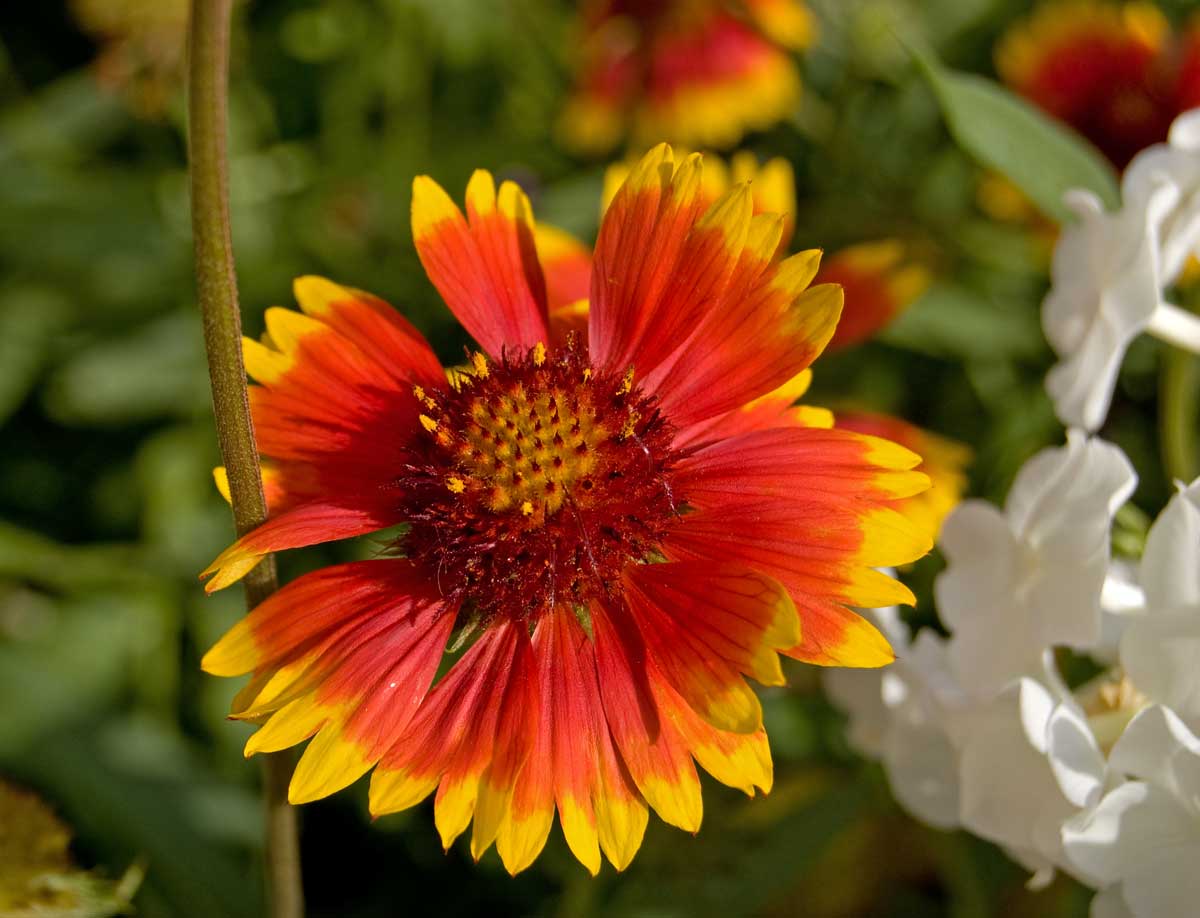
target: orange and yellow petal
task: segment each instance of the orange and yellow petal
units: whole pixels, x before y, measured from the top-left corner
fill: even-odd
[[[840,321],[830,343],[830,348],[840,348],[859,343],[871,337],[916,300],[928,287],[932,278],[927,268],[908,257],[905,244],[896,239],[853,245],[825,259],[817,276],[819,282],[838,284],[843,288],[845,302]]]
[[[743,677],[751,676],[764,685],[784,683],[777,653],[800,643],[800,624],[793,603],[782,585],[765,575],[733,565],[686,563],[636,565],[626,572],[626,599],[659,672],[703,720],[719,730],[753,734],[762,727],[761,705]]]
[[[492,175],[478,169],[469,181],[466,193],[466,218],[446,192],[428,176],[419,176],[413,182],[412,227],[414,242],[426,273],[460,323],[490,355],[499,358],[505,350],[523,350],[548,340],[546,286],[535,248],[533,216],[527,196],[514,182],[506,181],[497,189]]]
[[[255,674],[248,691],[239,694],[232,716],[261,721],[263,726],[247,741],[246,754],[287,748],[313,737],[293,776],[288,795],[293,802],[303,802],[331,794],[363,775],[401,734],[429,688],[454,618],[425,576],[404,559],[352,563],[324,569],[294,581],[260,604],[205,655],[201,666],[217,675]]]
[[[535,240],[537,253],[545,278],[550,314],[568,307],[580,300],[588,300],[592,263],[591,249],[576,237],[564,230],[546,223],[538,223],[535,228]]]
[[[618,608],[605,609],[593,604],[591,611],[598,677],[606,718],[616,747],[633,781],[644,799],[665,822],[689,832],[698,832],[702,818],[703,808],[699,779],[685,741],[670,721],[662,717],[653,696],[647,651],[628,612]]]
[[[944,519],[961,500],[969,482],[965,471],[973,456],[969,447],[891,416],[865,412],[850,412],[837,414],[836,427],[895,441],[923,458],[916,469],[929,477],[931,484],[928,490],[900,502],[896,508],[936,537]]]
[[[514,794],[512,809],[496,843],[505,867],[513,874],[526,867],[543,847],[556,808],[569,849],[592,874],[599,872],[601,851],[618,870],[625,868],[640,845],[648,817],[647,807],[620,762],[611,739],[600,696],[593,646],[572,610],[558,609],[545,616],[536,628],[533,641],[541,695],[538,737]]]
[[[802,636],[797,653],[814,662],[861,666],[881,666],[892,658],[885,640],[848,607],[876,607],[914,601],[910,590],[874,568],[910,562],[926,553],[932,545],[932,533],[894,509],[895,501],[921,493],[930,483],[925,475],[913,470],[921,458],[891,442],[846,431],[790,427],[755,432],[714,444],[681,462],[679,486],[695,510],[680,521],[663,545],[669,559],[740,563],[779,580],[787,589],[800,615]]]
[[[810,287],[821,253],[807,250],[777,262],[772,259],[781,228],[780,219],[771,215],[754,216],[750,233],[735,270],[714,309],[696,318],[696,328],[676,354],[673,363],[658,370],[649,382],[657,389],[664,408],[682,429],[746,405],[788,383],[809,366],[823,350],[835,330],[842,307],[842,290],[828,283]]]
[[[803,252],[777,263],[774,258],[782,233],[782,217],[754,213],[746,186],[735,186],[700,215],[703,165],[694,155],[676,169],[670,149],[662,145],[643,158],[625,182],[603,219],[594,262],[589,340],[598,364],[620,370],[632,365],[643,388],[659,396],[663,411],[683,428],[738,407],[784,384],[811,364],[833,334],[841,308],[841,290],[831,285],[809,286],[817,270],[819,251]]]
[[[275,516],[225,549],[201,574],[201,578],[210,578],[204,587],[208,593],[223,589],[239,580],[257,566],[266,555],[278,551],[308,546],[375,532],[403,521],[393,492],[382,490],[374,493],[358,491],[345,494],[338,503],[314,501],[298,505]]]
[[[662,143],[647,153],[631,172],[604,216],[594,253],[592,293],[589,317],[589,346],[594,365],[624,372],[643,348],[664,341],[656,322],[676,280],[675,271],[692,229],[705,208],[701,193],[702,158],[696,153],[677,163],[670,147]],[[678,326],[682,317],[673,316],[669,319]]]
[[[773,784],[773,765],[766,732],[761,728],[751,733],[739,733],[720,730],[701,718],[664,678],[655,678],[653,682],[654,696],[664,716],[669,719],[700,766],[717,780],[726,785],[741,790],[749,796],[754,796],[757,789],[769,794]]]
[[[255,383],[248,391],[258,448],[264,459],[264,485],[272,515],[312,502],[343,504],[359,495],[366,500],[390,486],[409,446],[418,407],[410,392],[414,385],[445,385],[437,358],[419,334],[382,300],[320,278],[306,277],[295,282],[303,313],[279,308],[267,309],[265,340],[243,339],[246,370]]]
[[[741,151],[730,159],[730,174],[732,183],[749,182],[751,188],[755,214],[769,213],[783,215],[785,224],[776,254],[782,254],[791,242],[795,227],[796,195],[794,172],[790,162],[777,156],[762,163],[750,151]]]
[[[434,810],[435,824],[447,849],[470,824],[482,799],[487,808],[481,812],[489,821],[508,808],[504,801],[489,800],[494,793],[507,794],[527,754],[534,726],[529,691],[533,681],[529,640],[519,625],[505,623],[490,627],[434,687],[401,737],[385,752],[371,779],[370,810],[376,816],[403,810],[420,802],[436,789]],[[485,836],[499,829],[491,820],[482,830]],[[501,724],[509,732],[499,736]]]
[[[701,193],[705,206],[709,206],[736,184],[748,184],[751,192],[752,210],[755,215],[766,213],[783,215],[784,227],[778,251],[785,250],[792,236],[796,206],[795,178],[791,165],[786,159],[775,157],[761,164],[756,155],[749,151],[740,151],[732,156],[727,163],[720,157],[711,153],[704,153]],[[605,212],[637,162],[637,158],[610,165],[605,171],[601,202],[601,214]],[[682,158],[687,152],[677,147],[675,155]]]
[[[790,54],[767,39],[762,33],[719,8],[689,28],[656,30],[649,47],[644,93],[632,115],[634,139],[641,142],[664,137],[695,148],[727,148],[736,144],[747,132],[766,129],[789,116],[799,105],[801,90],[800,71]]]
[[[777,388],[727,413],[692,425],[679,433],[675,442],[682,450],[719,438],[726,438],[761,430],[793,426],[829,428],[834,426],[833,412],[823,407],[795,404],[811,386],[812,369],[806,369],[797,374]]]
[[[562,346],[573,333],[581,343],[586,343],[592,263],[592,251],[577,238],[563,230],[540,222],[536,227],[535,236],[537,252],[545,277],[547,291],[550,344]]]

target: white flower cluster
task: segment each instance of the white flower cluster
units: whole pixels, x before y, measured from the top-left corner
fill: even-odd
[[[1061,418],[1070,425],[1065,446],[1037,453],[1019,472],[1002,511],[983,501],[966,501],[946,520],[939,542],[948,564],[934,585],[938,611],[949,637],[924,628],[913,639],[895,608],[874,613],[898,653],[895,665],[880,671],[833,670],[825,674],[826,691],[850,716],[849,740],[862,754],[882,760],[895,796],[913,815],[939,828],[962,828],[996,843],[1032,872],[1031,886],[1041,885],[1060,869],[1096,890],[1092,918],[1192,918],[1200,913],[1200,479],[1180,488],[1150,529],[1137,567],[1111,558],[1112,521],[1137,484],[1133,468],[1119,448],[1087,433],[1103,424],[1125,347],[1144,329],[1200,352],[1200,320],[1162,301],[1162,290],[1176,279],[1188,258],[1200,250],[1200,114],[1199,109],[1178,119],[1168,143],[1140,153],[1123,177],[1124,210],[1107,215],[1093,196],[1073,191],[1071,199],[1081,221],[1065,230],[1055,254],[1052,289],[1044,305],[1044,328],[1061,359],[1046,381]],[[1064,662],[1090,665],[1096,674],[1081,684],[1064,676]]]
[[[1067,193],[1065,201],[1079,220],[1063,229],[1055,251],[1051,272],[1052,287],[1043,305],[1042,328],[1060,360],[1047,376],[1046,387],[1064,424],[1095,431],[1106,417],[1125,350],[1143,331],[1200,354],[1200,319],[1163,300],[1163,290],[1177,280],[1192,256],[1200,252],[1200,108],[1181,115],[1172,126],[1167,144],[1154,145],[1137,155],[1124,173],[1121,187],[1123,206],[1118,212],[1107,213],[1094,193],[1078,189]]]

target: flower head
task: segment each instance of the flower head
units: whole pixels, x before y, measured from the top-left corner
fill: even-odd
[[[576,87],[562,119],[566,139],[579,148],[601,152],[615,146],[628,133],[636,146],[661,137],[689,146],[722,148],[734,145],[746,131],[765,128],[784,118],[798,104],[801,76],[788,51],[805,48],[812,40],[815,23],[801,0],[651,0],[589,0],[583,4],[579,26],[582,33]]]
[[[1166,138],[1168,127],[1177,114],[1200,103],[1200,28],[1193,26],[1181,37],[1172,36],[1170,23],[1154,4],[1147,2],[1115,3],[1104,0],[1051,0],[1041,3],[1029,18],[1013,26],[996,49],[997,69],[1006,83],[1050,114],[1075,128],[1102,150],[1117,167],[1122,168],[1139,150]]]
[[[270,520],[225,551],[209,569],[211,589],[232,583],[268,552],[404,525],[386,557],[323,569],[294,581],[256,608],[207,654],[203,666],[217,675],[254,674],[234,704],[234,715],[263,723],[246,752],[286,748],[311,738],[290,787],[294,802],[330,794],[373,768],[369,805],[375,815],[402,810],[436,791],[435,821],[446,846],[471,825],[471,852],[478,858],[494,843],[510,872],[528,867],[545,843],[556,809],[571,851],[594,873],[603,854],[620,869],[637,851],[650,807],[671,824],[695,832],[703,809],[694,761],[723,782],[751,793],[771,786],[771,763],[758,700],[743,678],[782,683],[779,653],[820,664],[878,666],[892,659],[886,639],[850,609],[913,601],[909,590],[873,568],[910,561],[927,551],[931,537],[894,507],[929,485],[914,453],[880,438],[809,425],[790,405],[835,326],[842,301],[836,287],[809,285],[818,268],[816,252],[776,259],[783,218],[754,212],[751,191],[743,184],[708,202],[699,155],[678,161],[660,145],[633,169],[604,216],[582,313],[551,309],[529,203],[518,187],[477,171],[466,191],[466,214],[428,177],[414,182],[413,231],[421,262],[453,313],[480,346],[462,366],[445,372],[417,332],[382,300],[314,277],[296,282],[302,312],[268,310],[266,343],[246,342],[251,404],[270,478]],[[457,659],[434,684],[451,636]]]

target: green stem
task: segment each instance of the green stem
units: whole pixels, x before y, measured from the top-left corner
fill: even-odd
[[[1169,478],[1185,482],[1191,482],[1200,471],[1200,461],[1197,456],[1197,422],[1200,417],[1200,358],[1189,352],[1173,346],[1165,346],[1160,382],[1160,441],[1164,464]]]
[[[228,206],[227,138],[226,133],[231,0],[191,0],[189,103],[189,158],[197,295],[202,315],[219,446],[228,477],[235,528],[240,537],[266,520],[266,506],[248,399],[241,341],[241,326]],[[266,801],[266,859],[269,913],[274,918],[302,918],[303,908],[298,839],[295,812],[287,801],[287,789],[293,764],[288,752],[264,755],[264,790]],[[278,588],[273,558],[268,558],[244,578],[247,606],[252,609]]]

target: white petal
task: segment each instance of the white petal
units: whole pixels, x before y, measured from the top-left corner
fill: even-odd
[[[846,736],[852,748],[865,757],[878,759],[882,753],[884,738],[892,718],[882,699],[881,683],[884,670],[872,670],[841,668],[827,668],[821,672],[822,686],[831,703],[848,717]]]
[[[1123,896],[1120,884],[1115,884],[1105,888],[1096,894],[1091,903],[1089,914],[1090,918],[1133,918],[1133,914],[1130,910]]]
[[[1173,794],[1181,801],[1197,810],[1196,816],[1200,819],[1200,741],[1174,712],[1160,705],[1153,705],[1140,712],[1129,724],[1110,752],[1109,764],[1113,771],[1147,781]]]
[[[1066,823],[1063,830],[1064,850],[1069,860],[1102,885],[1123,882],[1123,897],[1134,915],[1149,918],[1193,918],[1200,893],[1200,825],[1169,793],[1141,782],[1127,782],[1106,795],[1097,807]]]
[[[1071,703],[1060,703],[1051,715],[1047,731],[1047,752],[1053,772],[1065,797],[1077,807],[1087,807],[1097,802],[1103,790],[1106,774],[1105,759],[1085,718]]]
[[[1116,214],[1098,213],[1090,203],[1079,208],[1080,221],[1063,229],[1052,265],[1052,286],[1042,306],[1042,329],[1061,360],[1047,376],[1046,384],[1061,420],[1095,431],[1104,421],[1126,347],[1144,330],[1161,299],[1159,228],[1180,200],[1181,189],[1157,169],[1147,173],[1145,193],[1128,200],[1125,207]]]
[[[883,761],[894,796],[906,809],[923,822],[945,830],[958,827],[959,794],[958,757],[940,723],[907,723],[900,722],[889,734],[885,744]]]
[[[1139,870],[1130,873],[1123,884],[1123,896],[1135,918],[1196,918],[1200,898],[1200,838],[1189,844],[1153,852]]]
[[[1008,521],[995,507],[981,500],[968,500],[954,510],[944,522],[939,543],[949,563],[934,583],[940,617],[949,628],[956,629],[978,619],[991,619],[984,608],[991,604],[1007,600],[1013,596],[1017,577],[1016,547]]]
[[[1029,732],[1037,733],[1037,711],[1049,712],[1052,705],[1051,695],[1031,680],[1024,679],[974,714],[960,754],[961,823],[975,834],[1014,849],[1031,849],[1055,862],[1060,856],[1056,826],[1075,810],[1061,793],[1046,757],[1029,742]]]
[[[1200,478],[1174,496],[1152,526],[1148,535],[1140,570],[1140,576],[1149,609],[1194,606],[1200,618],[1200,547]]]
[[[1120,662],[1135,686],[1152,701],[1168,705],[1186,721],[1194,725],[1200,725],[1200,614],[1196,609],[1180,612],[1161,611],[1136,618],[1127,627],[1119,645]]]
[[[1168,141],[1171,146],[1185,151],[1200,152],[1200,108],[1194,108],[1179,115],[1172,124],[1169,132]]]

